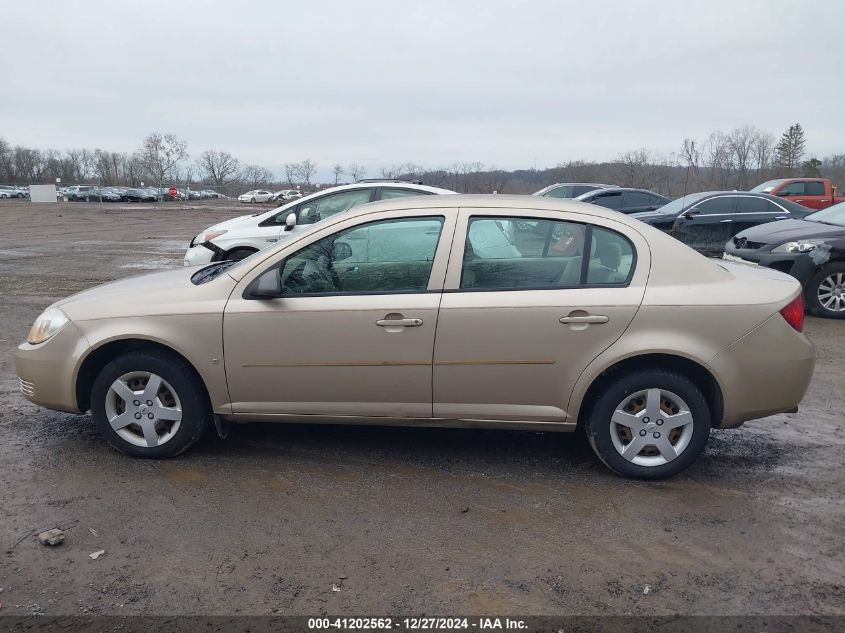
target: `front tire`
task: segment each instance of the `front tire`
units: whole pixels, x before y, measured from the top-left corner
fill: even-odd
[[[823,267],[811,278],[807,285],[806,297],[808,306],[811,313],[817,316],[836,319],[845,319],[845,262],[834,262]]]
[[[620,376],[606,385],[588,410],[585,418],[587,437],[594,451],[604,464],[617,473],[627,477],[645,479],[658,479],[674,475],[691,465],[702,451],[709,437],[711,425],[711,414],[703,393],[690,379],[678,373],[661,369],[643,369]]]
[[[246,248],[242,248],[240,249],[235,249],[231,251],[226,254],[225,261],[239,261],[257,252],[257,250]]]
[[[254,197],[252,197],[250,201],[251,204],[255,204],[256,202],[256,198]]]
[[[137,457],[166,458],[178,455],[198,441],[212,421],[210,404],[201,379],[187,362],[174,354],[160,351],[134,351],[121,355],[106,364],[94,381],[91,393],[91,410],[101,433],[108,443],[117,450]]]

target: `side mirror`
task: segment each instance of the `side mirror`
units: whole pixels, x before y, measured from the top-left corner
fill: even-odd
[[[344,260],[350,258],[353,254],[351,246],[345,242],[334,242],[332,250],[332,260],[335,262]]]
[[[286,216],[284,228],[283,231],[291,231],[296,225],[297,219],[296,214],[292,212]]]
[[[281,277],[278,268],[274,268],[264,273],[251,283],[246,292],[244,298],[264,300],[271,299],[280,298],[282,295]]]

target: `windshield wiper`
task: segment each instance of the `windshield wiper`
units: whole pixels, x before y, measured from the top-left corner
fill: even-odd
[[[191,281],[196,285],[208,282],[215,278],[221,274],[235,263],[235,261],[223,261],[208,265],[200,270],[191,277]]]

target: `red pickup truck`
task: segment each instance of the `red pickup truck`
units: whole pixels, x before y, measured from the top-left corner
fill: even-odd
[[[786,178],[767,181],[752,189],[751,192],[758,192],[788,198],[792,201],[809,208],[822,209],[841,202],[845,202],[845,197],[836,197],[836,188],[829,179],[817,178]]]

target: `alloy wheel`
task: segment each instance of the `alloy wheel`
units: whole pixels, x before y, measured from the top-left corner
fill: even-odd
[[[835,272],[823,279],[820,283],[817,291],[817,295],[819,303],[823,308],[832,312],[841,312],[845,311],[845,273],[841,272]]]
[[[660,466],[677,458],[688,446],[692,438],[694,426],[692,413],[686,403],[677,395],[665,389],[653,388],[639,391],[628,396],[616,407],[611,418],[611,439],[614,447],[621,456],[634,464],[642,466]]]
[[[136,446],[145,447],[161,446],[171,440],[180,427],[182,418],[182,407],[178,396],[170,384],[154,373],[141,371],[137,371],[122,375],[112,383],[106,395],[105,410],[108,421],[114,431],[124,440]]]

